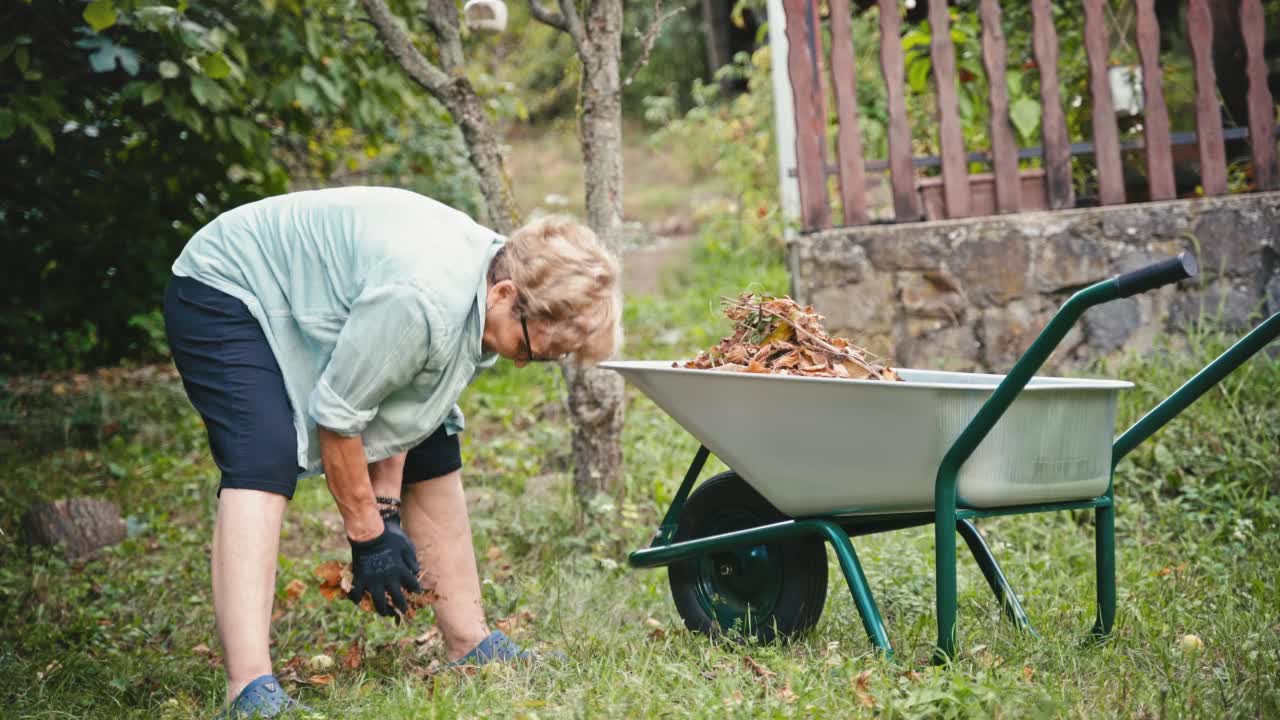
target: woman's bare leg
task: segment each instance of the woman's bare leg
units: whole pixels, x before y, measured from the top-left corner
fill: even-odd
[[[433,606],[438,624],[445,642],[448,660],[456,660],[475,648],[490,633],[485,620],[475,554],[460,470],[437,478],[405,485],[401,511],[404,528],[416,547],[421,565],[425,571],[424,587],[433,588],[439,598]]]
[[[259,676],[271,673],[269,646],[270,621],[273,605],[280,533],[287,500],[283,495],[248,489],[222,489],[219,498],[213,538],[212,573],[215,617],[227,675],[227,700],[234,700],[248,683]]]

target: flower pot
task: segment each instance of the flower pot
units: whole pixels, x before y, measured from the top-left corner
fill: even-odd
[[[990,173],[969,174],[970,200],[970,217],[997,215],[994,175]],[[1020,190],[1020,211],[1044,210],[1048,208],[1044,169],[1024,169],[1019,172]],[[922,178],[916,182],[926,220],[947,219],[942,176]]]

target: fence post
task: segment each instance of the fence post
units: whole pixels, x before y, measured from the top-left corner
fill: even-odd
[[[788,43],[786,33],[787,17],[781,0],[768,0],[766,9],[769,39],[776,145],[778,156],[779,191],[786,238],[790,239],[800,221],[800,200],[796,151],[796,127],[794,111],[793,93],[788,72]]]

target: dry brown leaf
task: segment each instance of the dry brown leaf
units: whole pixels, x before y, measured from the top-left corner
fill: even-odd
[[[306,681],[311,684],[320,685],[326,685],[331,684],[334,680],[334,675],[327,673],[323,674],[317,674],[309,676]]]
[[[343,569],[343,564],[335,560],[331,560],[323,563],[314,570],[315,574],[321,581],[322,585],[326,585],[337,587],[341,584]]]
[[[708,369],[727,372],[741,372],[746,370],[746,366],[735,363],[727,363],[729,364],[720,365],[709,368]]]
[[[865,366],[846,359],[838,366],[847,371],[847,376],[852,379],[867,379],[872,377],[872,371]]]
[[[363,662],[363,645],[357,640],[351,644],[344,656],[342,663],[343,667],[349,670],[358,670]]]
[[[295,578],[288,583],[285,587],[285,599],[287,604],[297,601],[305,592],[306,588],[306,584],[300,579]]]
[[[1025,681],[1027,682],[1031,682],[1034,674],[1034,668],[1025,665],[1022,669],[1022,673]]]
[[[441,632],[437,626],[434,625],[421,635],[413,639],[413,642],[419,645],[433,645],[442,641],[442,636]]]
[[[793,704],[798,698],[788,683],[782,686],[777,692],[778,699],[787,704]]]
[[[860,704],[867,708],[875,707],[876,703],[876,699],[869,691],[869,681],[872,674],[872,670],[864,670],[855,677],[853,681],[853,688]]]
[[[195,646],[190,650],[195,654],[200,655],[208,655],[213,654],[211,650],[206,644],[202,643]]]
[[[744,663],[755,675],[762,678],[768,678],[775,677],[777,674],[758,662],[750,656],[743,656]]]
[[[527,610],[523,610],[509,616],[494,621],[494,625],[508,635],[514,634],[520,627],[529,625],[537,618],[533,613]]]

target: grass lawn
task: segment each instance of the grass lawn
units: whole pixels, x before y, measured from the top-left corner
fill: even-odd
[[[856,544],[900,659],[895,665],[873,655],[837,568],[832,564],[827,607],[814,633],[790,645],[754,646],[711,640],[685,631],[669,597],[665,570],[630,571],[624,555],[646,542],[696,447],[693,440],[648,401],[633,393],[626,428],[627,484],[624,498],[598,498],[580,510],[569,493],[569,433],[558,376],[552,369],[500,366],[463,395],[470,425],[463,448],[487,611],[520,642],[567,654],[535,668],[491,667],[473,676],[437,671],[440,648],[429,611],[402,628],[321,597],[313,571],[324,559],[347,559],[340,525],[322,481],[304,481],[288,511],[278,584],[273,654],[291,692],[327,717],[602,717],[1243,717],[1280,717],[1280,565],[1275,562],[1279,501],[1280,361],[1256,358],[1126,461],[1117,475],[1119,608],[1115,637],[1099,648],[1081,644],[1093,619],[1092,533],[1088,515],[1064,513],[989,520],[982,526],[1044,639],[1019,636],[1002,618],[973,562],[961,559],[960,657],[947,669],[926,665],[933,639],[931,528],[863,538]],[[0,392],[0,715],[7,718],[195,718],[213,715],[224,692],[209,591],[208,555],[216,478],[200,424],[171,375],[143,367],[80,377],[10,379]],[[714,298],[752,286],[783,293],[788,279],[775,253],[702,240],[667,293],[628,298],[629,357],[681,358],[715,341],[724,328]],[[130,519],[130,539],[86,561],[67,563],[50,551],[28,551],[17,542],[20,514],[35,500],[79,495],[111,498]],[[1191,338],[1189,353],[1158,351],[1093,370],[1138,383],[1122,402],[1121,423],[1132,421],[1223,347],[1224,339],[1206,330]]]

